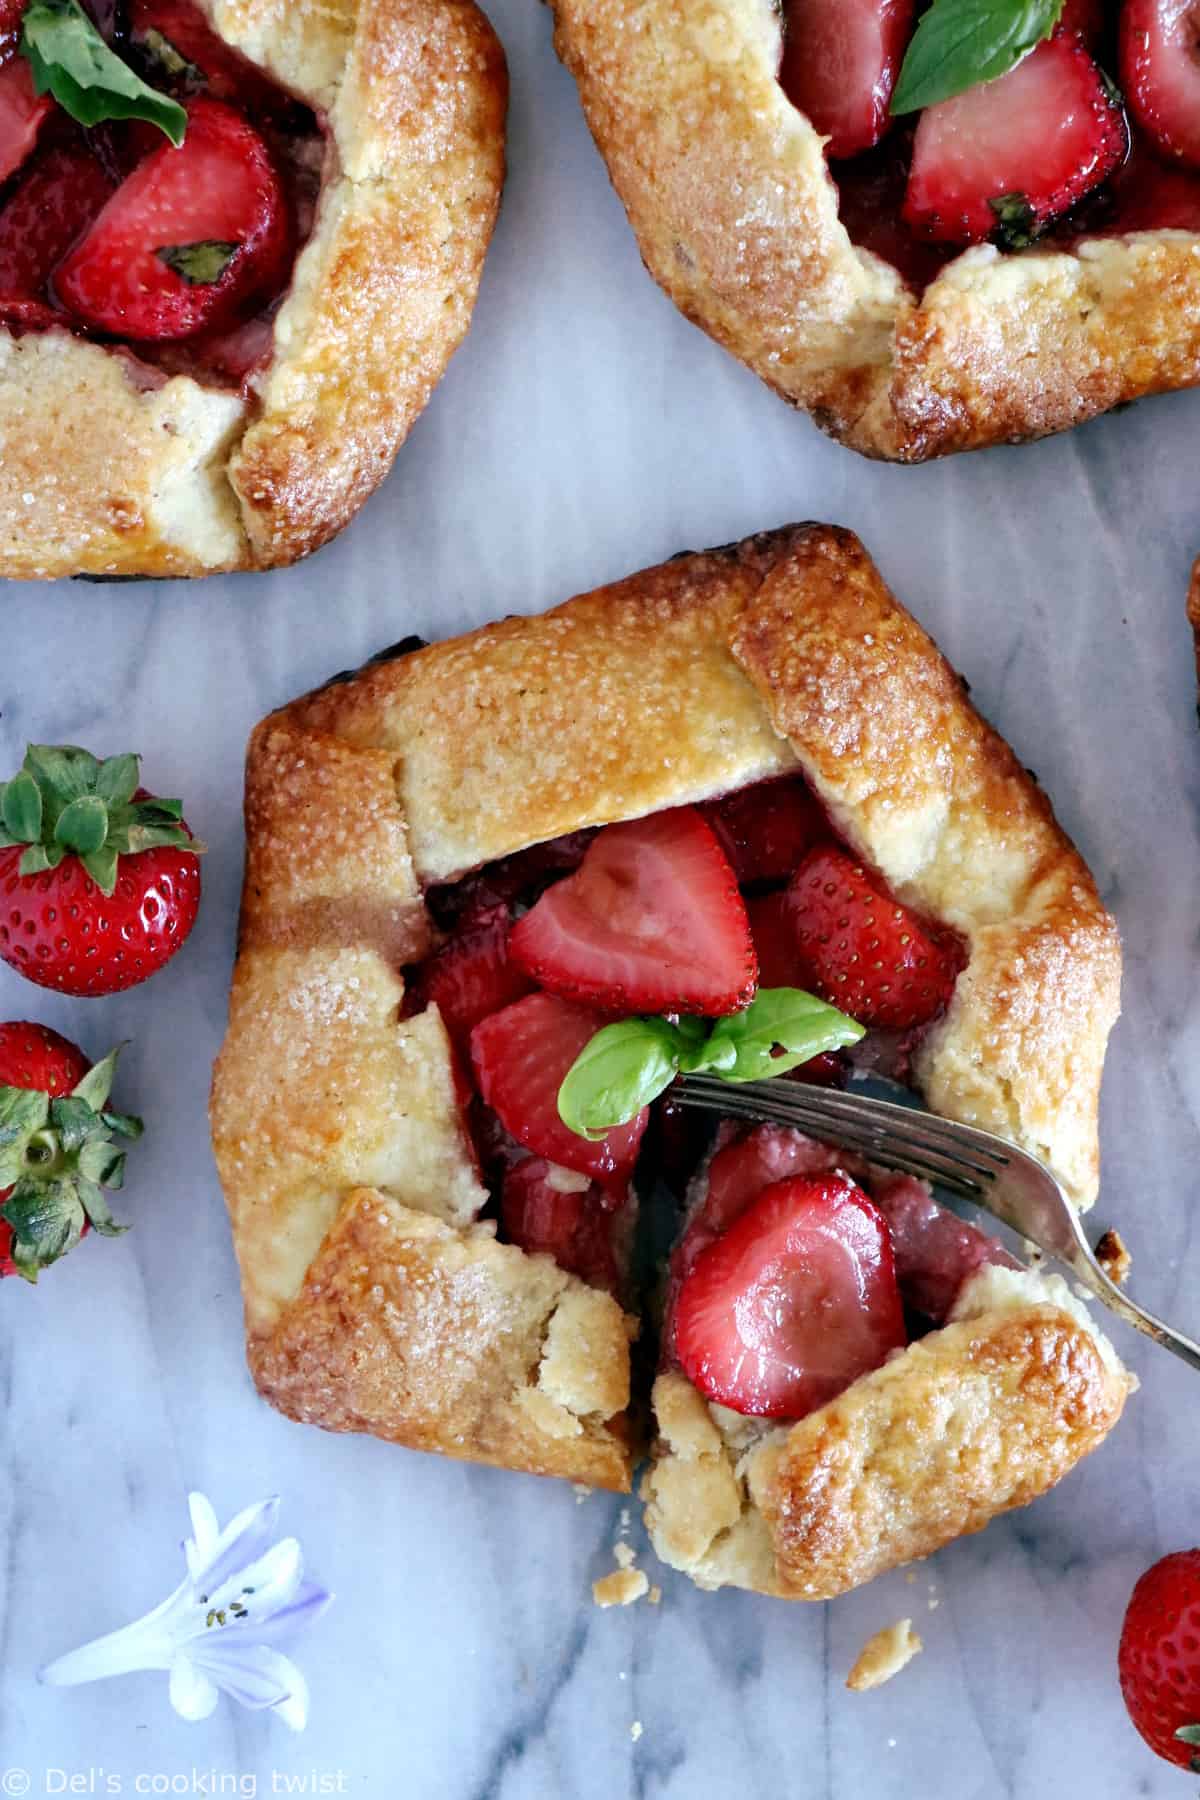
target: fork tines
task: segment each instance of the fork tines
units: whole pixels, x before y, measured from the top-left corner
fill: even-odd
[[[705,1075],[689,1075],[676,1087],[677,1097],[684,1103],[733,1118],[786,1124],[832,1141],[897,1170],[937,1182],[968,1197],[977,1197],[1008,1163],[1002,1151],[976,1139],[969,1129],[940,1120],[937,1116],[886,1101],[777,1080],[736,1084]]]

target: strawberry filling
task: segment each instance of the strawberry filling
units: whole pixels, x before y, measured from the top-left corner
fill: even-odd
[[[191,0],[133,0],[129,7],[89,9],[116,54],[158,93],[182,105],[188,117],[183,142],[177,149],[157,127],[137,118],[81,127],[49,96],[35,96],[29,62],[18,51],[23,4],[0,0],[0,322],[18,332],[60,327],[130,349],[140,362],[218,386],[242,388],[271,360],[274,315],[286,290],[297,251],[311,229],[324,149],[315,115],[223,42]]]
[[[1200,230],[1200,0],[1066,0],[1057,29],[1010,69],[917,112],[893,116],[889,108],[906,56],[926,9],[903,0],[786,0],[780,80],[786,94],[822,135],[843,223],[854,243],[893,265],[918,295],[967,245],[987,241],[1014,251],[1042,238],[1060,247],[1090,236],[1169,228]]]
[[[840,1084],[852,1059],[903,1074],[922,1035],[950,1001],[963,956],[954,935],[905,908],[840,843],[812,790],[798,774],[764,781],[720,798],[534,845],[427,891],[426,901],[441,942],[424,962],[406,971],[406,1015],[437,1007],[453,1047],[464,1125],[501,1237],[629,1300],[633,1244],[658,1230],[650,1208],[639,1226],[637,1196],[666,1198],[674,1215],[700,1166],[706,1168],[704,1206],[694,1214],[670,1262],[673,1295],[702,1253],[715,1247],[766,1187],[789,1181],[846,1176],[847,1158],[794,1132],[761,1132],[708,1160],[712,1126],[664,1093],[621,1125],[583,1137],[559,1116],[559,1089],[583,1050],[607,1023],[641,1017],[714,1021],[744,1009],[759,988],[794,988],[818,995],[872,1028],[852,1053],[824,1051],[784,1078]],[[940,1233],[910,1204],[895,1246],[888,1201],[864,1197],[833,1208],[848,1227],[879,1214],[883,1243],[869,1279],[852,1255],[819,1304],[826,1320],[854,1289],[874,1306],[888,1285],[879,1268],[901,1271],[899,1308],[936,1318],[947,1280],[934,1265],[955,1233],[971,1231],[954,1219]],[[846,1324],[846,1348],[779,1404],[793,1407],[894,1347],[891,1313],[883,1322]],[[807,1216],[779,1241],[809,1244],[810,1300],[825,1277],[819,1249],[830,1238],[825,1223]],[[919,1239],[929,1294],[909,1283],[909,1241]],[[807,1302],[789,1303],[795,1328]]]

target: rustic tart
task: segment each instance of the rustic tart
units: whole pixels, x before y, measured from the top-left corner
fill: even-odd
[[[1194,55],[1194,9],[1168,0],[1035,0],[1029,5],[985,8],[966,0],[723,0],[551,0],[558,51],[577,82],[588,122],[652,274],[682,311],[836,439],[868,455],[907,462],[1063,430],[1123,402],[1200,380],[1200,83]],[[1002,54],[985,34],[996,20]]]
[[[470,0],[65,0],[0,0],[0,573],[15,578],[173,576],[284,566],[318,548],[345,526],[380,482],[467,329],[500,196],[504,166],[505,62],[494,34]]]
[[[647,1484],[650,1530],[663,1557],[702,1580],[792,1595],[828,1595],[935,1546],[1050,1487],[1113,1426],[1129,1384],[1114,1355],[1061,1282],[1034,1273],[923,1188],[783,1129],[709,1131],[671,1100],[673,1066],[702,1066],[842,1083],[863,1065],[910,1083],[941,1113],[997,1130],[1048,1160],[1080,1206],[1095,1196],[1100,1065],[1118,1004],[1119,950],[1115,925],[1037,785],[970,705],[963,685],[848,532],[804,524],[666,563],[533,618],[513,618],[431,648],[412,641],[271,715],[252,734],[246,774],[247,867],[228,1033],[215,1070],[211,1126],[241,1269],[250,1367],[262,1395],[291,1418],[455,1456],[625,1490],[643,1446],[630,1365],[652,1386],[659,1427]],[[648,1298],[648,1230],[667,1224],[666,1311]],[[753,1296],[784,1293],[782,1337]],[[592,1103],[616,1106],[612,1120],[588,1127]]]

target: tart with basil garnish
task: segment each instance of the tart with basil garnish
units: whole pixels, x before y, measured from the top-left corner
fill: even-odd
[[[1042,795],[848,533],[805,525],[674,561],[556,609],[379,661],[271,715],[252,737],[247,772],[247,870],[228,1033],[213,1083],[212,1130],[242,1272],[250,1364],[261,1393],[292,1418],[523,1470],[626,1489],[642,1448],[630,1409],[633,1338],[659,1422],[647,1487],[650,1529],[663,1557],[710,1585],[728,1581],[786,1595],[830,1594],[949,1539],[1049,1487],[1116,1422],[1129,1385],[1111,1350],[1062,1283],[1021,1268],[1009,1251],[927,1191],[789,1130],[706,1125],[671,1099],[676,1072],[704,1068],[728,1080],[845,1081],[856,1064],[909,1083],[934,1110],[1001,1131],[1047,1159],[1080,1205],[1097,1189],[1097,1091],[1120,976],[1116,929]],[[654,1302],[654,1245],[668,1245],[664,1309]]]
[[[12,576],[197,574],[288,563],[316,548],[346,524],[380,480],[466,328],[498,201],[503,167],[504,64],[491,31],[469,0],[359,0],[336,16],[292,20],[267,3],[234,8],[169,0],[86,6],[79,0],[0,0],[0,572]]]
[[[686,313],[834,436],[866,454],[906,461],[1059,431],[1122,402],[1200,381],[1200,85],[1195,7],[1165,0],[838,0],[553,0],[559,51],[576,77],[588,119],[651,271]]]

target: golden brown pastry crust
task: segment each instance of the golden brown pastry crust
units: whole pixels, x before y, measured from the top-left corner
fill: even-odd
[[[1096,1187],[1096,1107],[1104,1043],[1117,1009],[1117,934],[1088,873],[1032,779],[970,705],[962,685],[920,627],[895,601],[852,533],[801,525],[674,561],[576,599],[540,618],[518,618],[374,666],[298,700],[257,727],[247,757],[247,870],[229,1030],[213,1084],[213,1137],[241,1264],[252,1365],[264,1393],[298,1417],[597,1482],[598,1441],[626,1483],[631,1463],[619,1428],[605,1427],[579,1367],[551,1396],[589,1428],[564,1438],[557,1414],[532,1447],[525,1426],[546,1409],[523,1399],[516,1431],[512,1364],[498,1355],[480,1363],[497,1384],[469,1430],[411,1400],[402,1322],[420,1284],[397,1272],[381,1297],[371,1291],[361,1189],[404,1210],[374,1214],[382,1240],[423,1216],[438,1221],[439,1259],[472,1245],[477,1317],[495,1321],[512,1305],[544,1319],[544,1304],[517,1290],[555,1278],[561,1305],[590,1308],[608,1398],[628,1394],[628,1360],[609,1299],[510,1247],[483,1256],[475,1216],[484,1200],[458,1122],[447,1038],[435,1009],[401,1020],[402,968],[430,944],[421,888],[546,838],[719,792],[800,765],[848,837],[908,901],[955,924],[970,952],[951,1007],[922,1050],[921,1080],[937,1109],[993,1128],[1046,1155],[1081,1203]],[[375,1311],[370,1354],[334,1353],[334,1340],[353,1338],[366,1298]],[[456,1334],[451,1301],[412,1330]],[[345,1274],[351,1218],[358,1276]]]
[[[954,260],[918,303],[893,267],[854,247],[840,222],[819,136],[778,86],[781,16],[770,0],[553,0],[558,52],[577,80],[585,113],[651,273],[686,314],[832,435],[868,455],[907,461],[1060,431],[1123,401],[1200,382],[1200,236],[1164,230],[1085,242],[1076,250],[1038,250],[1006,256],[984,246]]]
[[[1017,1292],[919,1341],[795,1426],[764,1430],[741,1445],[733,1433],[724,1434],[701,1397],[678,1372],[660,1375],[653,1396],[662,1436],[644,1486],[651,1538],[659,1555],[707,1587],[734,1584],[788,1599],[829,1599],[980,1529],[999,1513],[1029,1502],[1053,1486],[1102,1441],[1119,1417],[1132,1384],[1107,1347],[1076,1315],[1054,1302],[1053,1288],[1040,1300],[1032,1277],[1021,1275]]]
[[[507,84],[503,52],[472,0],[199,0],[222,35],[313,106],[328,125],[326,166],[316,220],[275,323],[275,355],[248,402],[180,375],[162,384],[129,358],[57,330],[16,339],[0,329],[0,574],[28,579],[73,575],[189,575],[284,565],[317,549],[346,525],[384,476],[468,326],[502,187]]]

